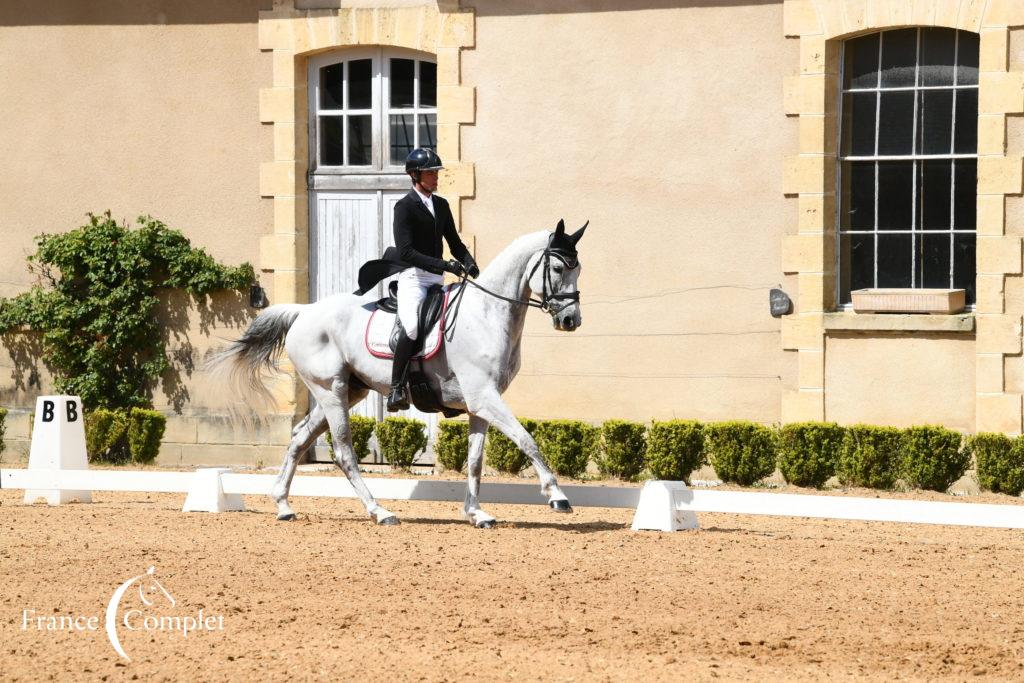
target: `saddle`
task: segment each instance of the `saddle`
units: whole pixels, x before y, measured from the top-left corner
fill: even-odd
[[[442,349],[444,333],[441,317],[447,308],[449,290],[439,285],[432,285],[418,311],[419,334],[408,372],[408,379],[412,403],[421,411],[431,413],[441,412],[447,417],[454,417],[465,412],[442,405],[440,398],[433,390],[423,370],[423,361],[433,358]],[[388,295],[376,301],[366,329],[365,344],[368,352],[377,358],[393,359],[398,337],[402,329],[400,319],[397,314],[397,281],[389,284]]]

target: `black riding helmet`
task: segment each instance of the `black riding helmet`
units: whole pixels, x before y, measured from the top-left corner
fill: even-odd
[[[407,173],[423,171],[442,170],[443,168],[442,160],[433,150],[425,148],[417,148],[408,155],[405,162],[405,169]]]

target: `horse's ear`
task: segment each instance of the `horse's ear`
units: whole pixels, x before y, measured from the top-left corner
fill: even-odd
[[[572,240],[574,246],[581,239],[586,229],[589,224],[589,219],[580,229],[568,237]]]
[[[565,230],[564,219],[560,219],[557,225],[555,233],[557,235],[564,234]]]

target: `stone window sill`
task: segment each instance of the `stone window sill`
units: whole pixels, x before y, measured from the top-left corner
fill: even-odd
[[[938,314],[908,314],[886,313],[876,314],[845,312],[835,312],[824,314],[824,328],[828,331],[852,331],[895,332],[937,332],[970,333],[975,330],[975,317],[973,313],[962,313],[946,315]]]

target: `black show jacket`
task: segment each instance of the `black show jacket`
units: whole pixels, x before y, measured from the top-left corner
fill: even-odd
[[[401,260],[405,263],[436,274],[443,273],[443,253],[442,236],[447,241],[451,254],[462,263],[469,252],[457,233],[448,202],[435,194],[431,195],[436,219],[424,205],[418,193],[412,189],[408,194],[395,204],[393,226],[394,241]]]

